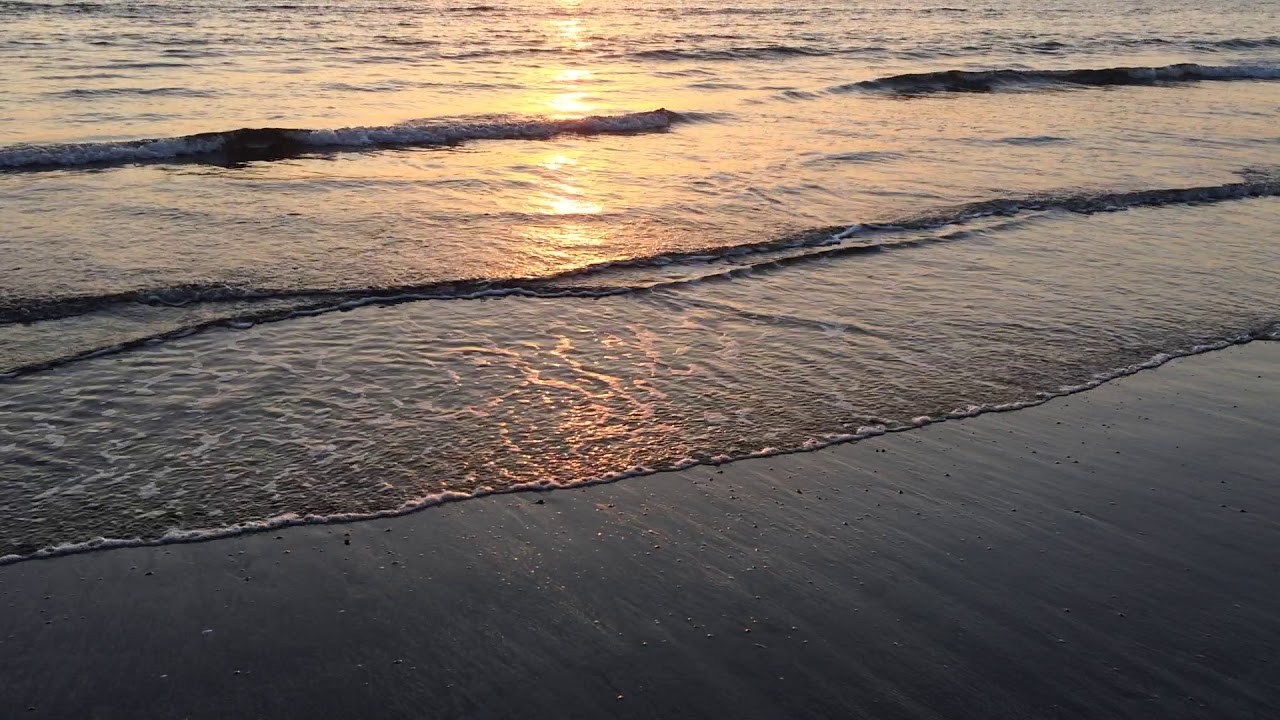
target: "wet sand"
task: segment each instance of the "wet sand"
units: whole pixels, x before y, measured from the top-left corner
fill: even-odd
[[[298,528],[198,544],[106,551],[0,567],[0,718],[499,718],[504,717],[1265,718],[1280,704],[1280,343],[1259,342],[1184,360],[1036,408],[951,422],[816,452],[660,475],[578,490],[487,497],[384,521]]]

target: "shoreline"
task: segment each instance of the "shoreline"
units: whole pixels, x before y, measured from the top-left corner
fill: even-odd
[[[0,566],[0,706],[22,717],[596,717],[903,717],[1264,718],[1280,700],[1280,612],[1280,499],[1274,429],[1280,392],[1280,344],[1262,341],[1200,354],[1012,413],[994,413],[816,450],[697,467],[560,492],[499,494],[387,519],[297,526],[200,542],[113,549]]]
[[[485,486],[473,493],[447,492],[412,501],[400,507],[368,513],[346,513],[325,516],[288,514],[232,526],[171,531],[158,538],[100,538],[42,548],[28,555],[0,555],[0,567],[24,562],[126,548],[161,547],[178,544],[206,542],[309,525],[341,525],[406,516],[452,503],[494,496],[578,489],[667,473],[678,473],[701,467],[718,467],[733,463],[819,451],[893,433],[907,432],[931,425],[997,413],[1015,412],[1044,405],[1054,400],[1086,392],[1145,371],[1158,369],[1169,363],[1256,342],[1280,342],[1280,324],[1272,323],[1250,332],[1183,350],[1159,353],[1144,361],[1096,375],[1087,382],[1038,393],[1034,399],[953,410],[938,417],[922,416],[915,418],[912,425],[860,427],[856,433],[830,436],[820,441],[808,439],[802,447],[783,449],[767,448],[742,456],[716,456],[708,460],[686,459],[668,467],[656,468],[639,467],[565,484],[535,481],[498,489]]]

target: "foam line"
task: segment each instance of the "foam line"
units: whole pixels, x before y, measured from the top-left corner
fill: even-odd
[[[685,458],[662,467],[635,466],[626,470],[564,483],[546,480],[523,483],[500,489],[484,486],[471,493],[451,491],[430,494],[395,508],[366,513],[345,513],[303,516],[289,513],[266,519],[217,528],[171,531],[157,538],[99,538],[43,548],[27,555],[0,555],[0,566],[28,560],[48,558],[112,548],[157,546],[177,543],[200,542],[300,525],[344,523],[399,516],[448,503],[492,495],[574,488],[616,482],[624,479],[682,470],[698,466],[716,466],[735,461],[812,451],[894,432],[909,431],[935,423],[973,417],[988,413],[1013,411],[1044,404],[1053,399],[1090,390],[1111,381],[1161,366],[1175,359],[1206,353],[1257,340],[1280,341],[1280,323],[1270,326],[1210,343],[1157,354],[1143,362],[1094,375],[1089,381],[1035,394],[1032,398],[1019,402],[970,406],[937,416],[920,416],[905,424],[861,427],[854,433],[806,439],[789,448],[770,447],[739,455],[718,455],[705,459]]]

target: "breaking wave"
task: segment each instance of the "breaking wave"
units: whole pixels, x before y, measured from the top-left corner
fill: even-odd
[[[1112,192],[1081,192],[1000,198],[935,209],[886,221],[820,228],[769,240],[604,262],[545,277],[463,279],[396,286],[345,288],[260,288],[215,284],[129,290],[115,293],[30,298],[0,294],[0,324],[40,322],[77,316],[127,304],[180,307],[201,303],[273,301],[277,304],[196,323],[168,331],[25,366],[0,368],[0,378],[29,373],[158,341],[181,337],[211,327],[240,327],[367,306],[423,301],[458,301],[497,297],[594,298],[680,287],[688,284],[738,277],[821,259],[908,249],[934,243],[961,240],[970,234],[968,229],[926,236],[920,233],[991,218],[1001,220],[1025,214],[1055,211],[1087,214],[1170,205],[1214,203],[1251,198],[1280,196],[1280,178],[1265,171],[1242,171],[1243,181],[1219,185]],[[651,276],[644,271],[661,268],[662,273]],[[981,229],[1000,230],[1002,225],[993,225]]]
[[[637,465],[622,471],[603,473],[566,482],[543,480],[518,483],[504,487],[485,485],[471,492],[443,491],[408,500],[395,507],[375,511],[320,514],[287,513],[260,520],[240,522],[226,526],[169,530],[156,537],[141,536],[116,538],[97,537],[84,541],[63,543],[0,555],[0,567],[26,561],[125,547],[143,547],[208,541],[302,525],[335,524],[401,516],[449,503],[495,495],[587,487],[702,466],[718,466],[733,462],[814,451],[893,433],[910,431],[933,424],[994,413],[1012,412],[1042,405],[1054,399],[1088,391],[1119,379],[1162,366],[1174,360],[1203,354],[1257,341],[1280,341],[1280,324],[1271,324],[1214,341],[1157,353],[1143,361],[1096,373],[1084,382],[1056,387],[1020,401],[972,405],[933,415],[921,415],[908,424],[879,423],[856,428],[856,432],[832,434],[781,447],[767,447],[735,455],[721,454],[707,459],[683,458],[656,466]]]
[[[904,74],[840,85],[830,88],[832,92],[869,92],[905,95],[922,95],[945,92],[993,92],[1003,90],[1022,90],[1038,87],[1073,87],[1136,86],[1175,82],[1252,80],[1271,80],[1280,78],[1280,65],[1242,65],[1210,66],[1190,63],[1154,67],[1121,67],[1090,69],[1032,70],[1003,69],[980,71],[954,70]]]
[[[502,116],[455,120],[425,120],[385,126],[326,129],[247,128],[166,138],[130,141],[0,147],[0,170],[48,169],[157,162],[180,159],[236,162],[285,158],[316,151],[421,146],[447,146],[475,140],[541,140],[563,135],[616,135],[663,131],[687,117],[663,108],[651,111],[607,116],[593,116],[571,119],[549,119]]]
[[[828,56],[870,54],[886,49],[878,46],[833,49],[829,48],[772,44],[767,45],[720,48],[668,48],[637,51],[627,55],[633,59],[669,61],[684,60],[721,61],[770,59],[792,57],[823,57]]]

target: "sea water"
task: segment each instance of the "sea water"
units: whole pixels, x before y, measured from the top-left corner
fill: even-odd
[[[490,4],[425,0],[63,2],[0,0],[0,557],[201,537],[281,524],[390,514],[474,494],[581,484],[754,455],[802,450],[975,413],[1021,407],[1194,352],[1276,335],[1280,312],[1280,5],[1263,1],[1116,0],[1112,2],[737,0],[500,0]]]

